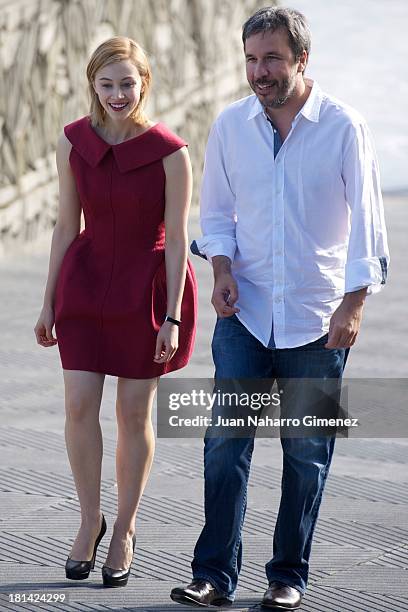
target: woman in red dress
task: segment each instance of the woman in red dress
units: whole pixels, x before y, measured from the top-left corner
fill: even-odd
[[[151,73],[145,53],[137,43],[125,37],[115,37],[104,42],[94,51],[87,68],[91,105],[90,114],[66,126],[57,146],[57,162],[60,192],[58,217],[52,240],[49,270],[43,305],[35,330],[37,341],[43,348],[58,344],[63,370],[66,406],[66,445],[81,508],[81,525],[66,564],[66,577],[73,579],[86,579],[94,565],[97,547],[107,528],[100,504],[102,441],[99,414],[105,375],[118,376],[116,409],[118,432],[116,462],[118,498],[118,510],[108,554],[102,573],[105,586],[124,586],[127,582],[135,544],[135,523],[137,508],[149,474],[154,452],[154,435],[151,419],[152,404],[160,375],[183,367],[189,360],[194,343],[196,312],[196,284],[193,270],[187,258],[187,220],[191,194],[191,169],[186,143],[161,123],[154,123],[145,116],[143,109],[151,81]],[[80,233],[81,210],[84,214],[85,229]]]

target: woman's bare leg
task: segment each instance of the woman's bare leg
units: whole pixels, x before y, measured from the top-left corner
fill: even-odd
[[[65,436],[67,451],[81,507],[81,525],[70,554],[71,558],[75,560],[91,560],[94,544],[101,527],[100,492],[102,452],[103,452],[102,435],[99,420],[99,414],[104,381],[104,374],[85,371],[71,370],[63,370],[65,386],[65,403],[66,411]]]
[[[132,557],[132,537],[134,533],[136,513],[151,467],[154,454],[155,442],[151,416],[154,397],[158,382],[158,378],[141,380],[118,378],[117,399],[116,409],[118,428],[118,436],[116,458],[116,466],[118,493],[118,513],[114,528],[107,559],[105,563],[108,567],[116,569],[126,569],[130,564]]]

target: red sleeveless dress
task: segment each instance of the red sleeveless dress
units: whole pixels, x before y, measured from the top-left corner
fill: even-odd
[[[165,175],[162,159],[187,144],[161,123],[156,124],[141,135],[116,145],[110,145],[100,137],[92,127],[89,117],[84,117],[64,127],[64,131],[72,146],[70,161],[85,219],[85,229],[78,235],[67,249],[59,273],[55,297],[55,330],[63,369],[94,371],[121,377],[142,379],[155,377],[186,366],[193,349],[197,307],[196,281],[192,265],[188,262],[181,312],[182,321],[179,331],[179,347],[171,362],[159,365],[153,361],[157,334],[166,314],[165,230],[164,223],[165,197]]]

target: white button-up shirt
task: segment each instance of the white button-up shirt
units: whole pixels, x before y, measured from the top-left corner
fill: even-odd
[[[369,131],[362,117],[353,109],[325,94],[314,81],[308,100],[293,121],[291,130],[274,159],[274,135],[263,109],[255,94],[229,105],[213,123],[207,146],[201,196],[201,226],[203,237],[195,241],[199,252],[210,260],[217,255],[225,255],[232,260],[232,272],[238,284],[238,318],[252,334],[268,347],[272,329],[276,348],[289,348],[307,344],[328,332],[330,319],[345,294],[367,286],[369,294],[378,291],[384,283],[389,259],[377,160]]]

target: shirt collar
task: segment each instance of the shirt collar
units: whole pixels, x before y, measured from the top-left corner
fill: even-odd
[[[300,112],[305,118],[313,122],[318,123],[319,119],[320,111],[324,95],[320,87],[317,82],[310,79],[305,79],[306,83],[312,86],[312,88],[308,98],[305,103]]]
[[[318,123],[319,120],[320,110],[324,95],[320,87],[317,82],[310,79],[305,79],[306,83],[312,86],[312,88],[308,98],[298,114],[302,114],[307,119],[313,122]],[[264,108],[260,102],[256,95],[255,96],[248,115],[248,120],[255,118],[258,114],[264,113]]]

